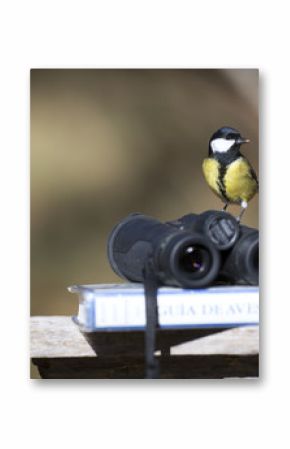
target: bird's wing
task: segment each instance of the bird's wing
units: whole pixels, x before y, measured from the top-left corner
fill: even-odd
[[[246,162],[248,163],[249,169],[249,176],[253,178],[257,184],[257,189],[259,189],[259,182],[255,171],[248,160],[245,157]]]
[[[257,188],[259,191],[259,182],[256,174],[253,168],[251,166],[250,169],[250,173],[252,177],[253,177],[257,184]]]

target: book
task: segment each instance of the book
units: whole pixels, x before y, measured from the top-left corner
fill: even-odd
[[[157,300],[159,321],[160,328],[169,329],[200,328],[227,328],[246,325],[257,325],[259,321],[259,287],[247,286],[216,286],[208,288],[192,290],[172,287],[159,287]],[[79,285],[70,286],[68,290],[79,295],[79,304],[78,313],[75,320],[83,332],[133,330],[144,330],[146,321],[144,289],[142,284],[113,284]]]

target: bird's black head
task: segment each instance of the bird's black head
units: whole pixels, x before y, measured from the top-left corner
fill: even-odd
[[[234,159],[239,156],[240,145],[249,142],[249,140],[242,137],[239,131],[233,128],[229,127],[222,127],[213,134],[209,142],[209,156],[213,156],[219,159]]]

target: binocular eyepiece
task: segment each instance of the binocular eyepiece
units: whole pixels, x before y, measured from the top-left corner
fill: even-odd
[[[258,265],[259,237],[258,230],[239,225],[233,215],[220,211],[208,211],[199,215],[195,214],[188,214],[175,221],[163,223],[153,218],[140,214],[131,214],[114,227],[108,239],[108,257],[113,270],[122,277],[133,282],[144,282],[144,269],[147,259],[151,258],[160,285],[176,286],[186,288],[199,288],[206,287],[216,282],[238,283],[254,285],[258,284]]]

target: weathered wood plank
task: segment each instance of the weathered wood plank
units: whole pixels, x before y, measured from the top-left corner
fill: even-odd
[[[83,336],[79,331],[78,327],[72,321],[71,317],[65,316],[35,316],[30,318],[30,329],[31,343],[30,350],[32,358],[41,358],[74,357],[93,357],[96,355]]]
[[[215,354],[236,355],[254,355],[259,353],[259,326],[248,326],[244,327],[236,328],[217,333],[192,341],[175,346],[171,348],[171,355],[188,355],[192,354],[205,355]]]
[[[60,358],[83,357],[95,357],[95,353],[70,317],[63,316],[31,317],[31,358]],[[254,355],[259,353],[259,328],[255,326],[232,329],[216,333],[192,340],[188,342],[173,346],[171,350],[171,355],[219,355],[223,354],[232,355]],[[114,352],[114,347],[109,351],[111,356]]]
[[[144,332],[120,333],[103,333],[83,336],[70,317],[58,316],[48,317],[31,317],[31,355],[32,361],[37,367],[42,378],[65,379],[138,379],[144,377],[144,359],[142,352],[144,345]],[[160,362],[160,377],[164,379],[214,379],[230,377],[257,377],[259,368],[258,350],[259,346],[259,332],[258,327],[243,327],[218,332],[214,330],[193,332],[191,341],[173,346],[169,356],[169,351],[157,351]],[[164,348],[164,342],[171,346],[172,341],[178,342],[188,340],[190,333],[175,332],[162,335],[162,345],[158,346]],[[132,340],[135,344],[137,351],[128,352],[121,354],[120,349],[124,343],[129,349]],[[87,340],[95,347],[99,347],[100,351],[97,357]],[[215,332],[210,335],[204,336],[204,332]]]
[[[144,357],[96,357],[52,358],[32,359],[34,364],[37,366],[42,378],[51,379],[140,379],[144,378]],[[160,357],[160,379],[211,379],[234,378],[242,378],[246,377],[254,378],[258,376],[258,355],[243,356],[229,355],[188,355],[186,356],[170,356]]]

